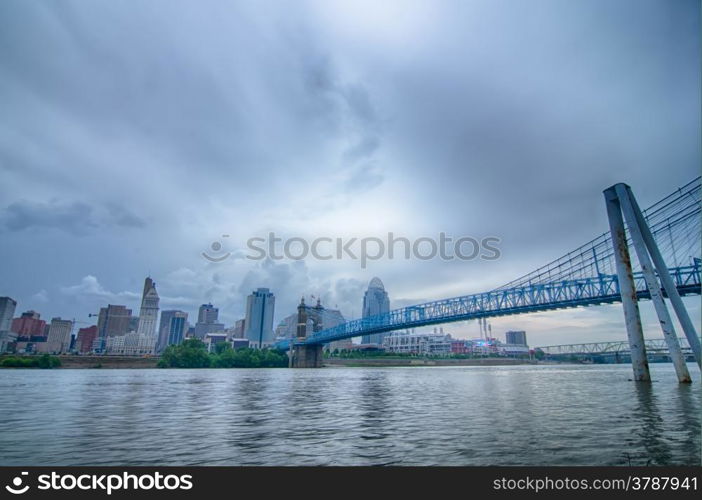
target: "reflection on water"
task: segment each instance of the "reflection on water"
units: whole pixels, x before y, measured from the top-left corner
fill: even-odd
[[[690,364],[695,384],[678,385],[671,364],[652,364],[653,384],[632,383],[628,365],[584,366],[436,367],[396,368],[332,368],[321,370],[3,370],[0,374],[0,403],[4,419],[0,437],[0,465],[382,465],[656,465],[677,464],[700,465],[700,383],[698,366]]]
[[[634,384],[638,401],[638,405],[635,409],[633,417],[640,422],[640,428],[635,432],[633,444],[636,449],[637,439],[641,448],[646,451],[641,458],[647,459],[646,465],[650,465],[654,461],[656,465],[669,463],[672,458],[670,449],[667,445],[663,421],[656,403],[657,398],[652,386],[653,384],[643,383]],[[626,453],[627,460],[631,459],[630,455]]]

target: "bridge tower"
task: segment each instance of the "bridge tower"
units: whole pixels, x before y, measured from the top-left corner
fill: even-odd
[[[664,300],[661,284],[671,302],[697,361],[700,365],[700,344],[697,334],[648,225],[629,186],[620,182],[604,191],[615,259],[620,293],[622,301],[635,381],[650,381],[650,376],[632,268],[624,222],[625,217],[629,230],[629,234],[636,252],[646,284],[652,300],[680,383],[691,383],[691,378],[671,318]]]
[[[298,318],[296,336],[292,343],[290,358],[290,367],[297,368],[321,368],[323,365],[323,348],[322,344],[303,344],[307,337],[308,308],[305,304],[303,296],[298,307]],[[318,323],[318,315],[315,314],[313,320],[316,326]],[[321,304],[318,300],[317,309],[321,309]]]

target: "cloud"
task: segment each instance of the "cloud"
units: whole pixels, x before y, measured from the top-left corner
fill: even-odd
[[[0,214],[0,225],[7,231],[13,232],[33,229],[37,230],[50,229],[56,229],[77,236],[84,236],[101,227],[112,227],[116,226],[141,228],[145,226],[145,222],[125,208],[111,205],[99,213],[92,206],[82,202],[62,202],[55,199],[48,202],[38,202],[26,200],[19,200],[8,205]]]
[[[244,315],[245,296],[255,288],[269,286],[277,296],[277,314],[290,314],[302,294],[312,294],[358,316],[370,273],[381,276],[395,305],[489,290],[568,252],[608,228],[601,191],[615,182],[628,181],[644,207],[696,176],[702,153],[700,142],[700,5],[694,2],[566,2],[548,0],[527,8],[496,2],[389,2],[382,8],[363,8],[354,3],[304,1],[297,4],[213,1],[200,4],[151,0],[137,10],[116,2],[0,2],[0,221],[3,294],[31,304],[38,289],[52,299],[41,303],[43,315],[80,316],[112,301],[137,308],[145,274],[155,276],[164,306],[194,310],[204,301],[216,302],[227,323]],[[366,273],[356,262],[253,262],[240,256],[247,237],[269,233],[317,237],[439,234],[501,237],[502,259],[489,263],[376,261]],[[214,241],[231,242],[236,257],[220,265],[204,262],[201,253]],[[623,332],[583,315],[583,323],[616,334]]]
[[[359,160],[361,160],[372,156],[379,147],[380,143],[378,137],[372,136],[364,136],[355,144],[347,149],[343,154],[343,158],[346,163],[352,164]]]
[[[117,292],[111,291],[103,287],[95,276],[91,275],[87,275],[82,278],[79,284],[71,285],[58,288],[63,295],[68,296],[82,300],[98,300],[104,303],[118,303],[130,306],[137,312],[140,306],[141,298],[141,292],[128,290]],[[193,299],[181,296],[169,296],[160,294],[160,309],[165,309],[186,306],[191,307],[199,301]]]
[[[384,179],[383,175],[373,164],[367,164],[358,167],[353,170],[343,184],[343,188],[345,192],[353,193],[356,192],[366,192],[374,188],[382,183]]]
[[[107,209],[112,223],[117,226],[141,228],[146,226],[146,222],[140,217],[136,215],[125,208],[112,203],[107,205]]]
[[[92,217],[92,207],[82,202],[75,202],[64,204],[55,201],[47,203],[35,202],[20,200],[7,206],[2,214],[2,226],[9,231],[19,231],[27,229],[37,229],[56,228],[77,235],[84,235],[92,228],[98,227]]]
[[[34,301],[43,303],[47,303],[49,301],[48,292],[44,289],[43,289],[31,296]]]
[[[98,298],[110,301],[118,300],[126,298],[132,300],[141,298],[140,294],[135,292],[123,292],[115,293],[108,290],[103,287],[95,276],[91,275],[86,275],[81,280],[79,284],[64,287],[60,287],[60,292],[65,295],[84,297]]]

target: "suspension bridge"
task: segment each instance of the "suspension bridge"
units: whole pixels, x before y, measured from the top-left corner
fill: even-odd
[[[449,298],[396,309],[383,314],[348,321],[337,326],[279,342],[276,347],[283,349],[317,346],[333,341],[365,335],[445,323],[501,316],[624,302],[628,331],[637,326],[629,324],[638,317],[637,300],[654,299],[660,318],[659,304],[671,294],[682,296],[701,293],[700,229],[701,182],[699,177],[639,213],[654,241],[661,258],[666,264],[674,289],[662,285],[671,283],[657,265],[654,273],[649,256],[638,253],[628,254],[628,247],[633,245],[639,250],[641,226],[627,218],[625,226],[620,212],[621,237],[616,229],[616,219],[608,207],[611,229],[563,256],[533,271],[490,291]],[[300,366],[312,366],[319,362],[316,353],[302,353]],[[626,196],[627,186],[620,184],[605,191],[606,196]],[[628,295],[635,295],[636,318],[632,316],[632,300]],[[631,209],[629,198],[622,198],[622,206]],[[665,321],[661,319],[665,335],[671,336],[665,329]],[[692,343],[699,342],[695,333]],[[621,287],[621,277],[627,278]]]

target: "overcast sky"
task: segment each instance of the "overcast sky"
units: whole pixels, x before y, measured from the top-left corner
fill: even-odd
[[[602,190],[617,182],[628,182],[644,207],[698,176],[700,161],[700,14],[698,1],[593,0],[581,1],[261,1],[47,1],[3,0],[0,4],[0,294],[18,299],[18,309],[85,321],[107,303],[125,304],[137,312],[144,277],[149,273],[157,283],[162,308],[181,308],[193,315],[201,302],[213,301],[227,325],[244,315],[245,296],[257,287],[270,287],[276,296],[276,322],[292,312],[301,295],[321,296],[328,307],[337,305],[347,317],[360,315],[363,290],[374,275],[383,279],[393,307],[492,289],[567,252],[607,229]],[[502,256],[498,261],[380,260],[361,270],[358,260],[253,261],[245,258],[245,240],[272,232],[290,238],[385,236],[388,231],[407,238],[449,236],[500,237]],[[492,331],[499,336],[508,328],[526,329],[532,346],[626,338],[620,305],[495,319]],[[460,337],[477,336],[477,323],[460,323],[445,328]],[[646,337],[661,337],[649,305],[645,305]],[[208,262],[201,253],[232,256],[220,263]],[[689,301],[699,325],[699,298]]]

